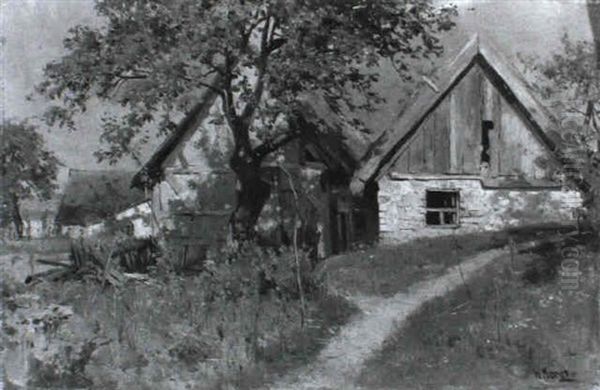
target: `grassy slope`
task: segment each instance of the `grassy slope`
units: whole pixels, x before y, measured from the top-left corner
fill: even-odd
[[[548,245],[533,253],[519,254],[512,258],[508,257],[487,267],[479,277],[445,297],[436,299],[427,304],[406,323],[366,365],[360,377],[360,384],[369,389],[425,389],[452,386],[461,389],[496,389],[557,388],[591,388],[597,367],[598,341],[591,329],[597,328],[592,308],[598,274],[592,270],[598,255],[586,248],[578,258],[580,274],[576,290],[564,289],[559,272],[563,258],[557,245]]]
[[[312,301],[310,305],[306,328],[302,331],[297,330],[286,335],[277,343],[261,350],[258,358],[259,362],[255,371],[236,379],[234,383],[237,389],[256,388],[263,388],[266,382],[272,384],[280,377],[293,370],[311,362],[327,344],[330,339],[337,334],[341,327],[348,322],[358,309],[350,304],[344,299],[338,296],[326,295]]]
[[[386,296],[391,296],[401,291],[417,281],[430,277],[440,276],[448,267],[456,265],[465,258],[482,251],[502,247],[508,244],[510,239],[520,243],[543,235],[552,234],[561,228],[549,226],[544,228],[535,227],[510,231],[494,232],[423,239],[395,246],[370,248],[342,255],[326,260],[319,272],[326,277],[328,287],[332,290],[344,293]]]
[[[191,385],[197,389],[235,388],[242,389],[256,387],[287,370],[301,365],[310,360],[350,317],[357,310],[342,298],[329,296],[316,291],[311,294],[307,303],[308,312],[305,330],[300,330],[299,302],[295,298],[282,302],[273,292],[262,296],[258,307],[254,297],[244,296],[234,300],[226,300],[216,297],[213,303],[207,297],[206,280],[199,275],[183,276],[173,275],[143,283],[129,283],[120,289],[102,286],[96,283],[76,280],[23,285],[24,276],[19,273],[14,280],[14,265],[3,269],[3,295],[7,301],[22,302],[21,296],[39,296],[37,306],[46,307],[56,304],[69,306],[81,321],[78,325],[100,343],[105,344],[94,352],[81,374],[93,383],[94,388],[125,388],[140,389]],[[259,335],[257,353],[254,357],[248,336],[255,333]],[[67,335],[59,344],[64,347],[72,345],[75,350],[78,343]],[[4,314],[16,317],[15,307],[28,311],[24,304],[14,305]],[[51,381],[52,386],[66,384],[59,378]],[[28,270],[26,261],[22,259],[24,270]],[[36,381],[47,380],[39,375]],[[4,329],[13,333],[15,329]]]

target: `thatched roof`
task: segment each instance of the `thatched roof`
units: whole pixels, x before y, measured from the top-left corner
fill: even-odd
[[[368,144],[367,140],[358,136],[355,132],[343,127],[335,115],[328,108],[323,99],[312,95],[301,100],[297,111],[298,117],[294,125],[302,128],[301,136],[318,146],[323,155],[330,160],[330,166],[336,166],[350,175],[354,170],[361,154],[359,149]],[[135,174],[130,185],[139,189],[152,187],[161,178],[163,165],[170,155],[180,146],[190,139],[207,117],[218,95],[211,90],[205,89],[202,94],[199,101],[184,118],[177,127],[156,150],[140,171]],[[326,132],[320,132],[322,127],[321,121],[325,122]]]
[[[393,69],[382,61],[378,69],[382,80],[374,87],[388,103],[373,113],[350,113],[364,122],[371,134],[366,134],[352,127],[348,121],[343,121],[322,96],[315,92],[300,97],[298,102],[296,123],[292,124],[301,130],[302,137],[318,146],[325,158],[342,170],[351,176],[362,158],[393,120],[398,107],[402,108],[410,100],[410,93],[418,82],[401,80]],[[138,188],[151,187],[161,178],[163,165],[178,147],[188,141],[207,117],[218,96],[210,90],[203,90],[198,102],[177,127],[156,150],[144,166],[134,177],[131,185]],[[427,60],[416,60],[414,66],[416,76],[424,69],[434,65]],[[449,38],[450,47],[456,46]]]
[[[392,69],[387,69],[383,61],[380,67],[381,82],[375,86],[386,101],[375,113],[355,113],[369,129],[370,133],[366,134],[351,126],[349,121],[343,121],[319,93],[308,94],[299,99],[299,125],[308,140],[318,145],[332,161],[337,162],[347,174],[353,175],[352,188],[355,193],[360,193],[367,182],[377,179],[385,170],[400,146],[408,140],[428,113],[432,111],[449,91],[476,61],[490,69],[515,97],[523,112],[531,121],[540,136],[549,147],[554,148],[559,141],[555,121],[545,108],[536,99],[527,83],[511,63],[494,44],[475,36],[457,52],[458,42],[464,42],[464,36],[445,36],[448,50],[440,61],[419,60],[415,62],[412,80],[400,80]],[[206,117],[216,98],[214,93],[206,91],[198,103],[151,157],[142,170],[135,175],[132,185],[141,188],[145,185],[151,186],[161,177],[163,164],[176,148],[192,136]],[[422,74],[430,74],[432,69],[434,75],[426,79]],[[430,83],[434,84],[437,90],[432,89]],[[438,66],[445,59],[445,65]]]
[[[530,87],[519,73],[494,45],[488,41],[484,42],[476,35],[468,42],[458,54],[437,72],[438,77],[432,82],[433,86],[426,82],[419,88],[410,105],[404,110],[400,110],[395,123],[381,134],[379,138],[370,146],[370,150],[363,157],[359,167],[355,173],[351,185],[352,192],[356,194],[361,193],[366,183],[379,179],[387,170],[394,160],[393,158],[398,151],[414,134],[427,115],[434,110],[443,99],[475,63],[479,64],[496,78],[505,88],[506,92],[513,97],[517,106],[528,119],[544,143],[552,150],[556,150],[560,143],[559,127],[557,122],[548,111],[533,95]]]
[[[88,171],[71,169],[55,222],[62,225],[74,225],[85,226],[102,221],[130,207],[144,202],[146,198],[143,191],[130,188],[130,183],[134,172],[112,171]]]

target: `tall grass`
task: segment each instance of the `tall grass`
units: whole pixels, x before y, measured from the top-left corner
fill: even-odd
[[[86,328],[92,330],[98,346],[85,363],[84,375],[95,388],[137,389],[148,388],[179,388],[187,386],[203,389],[258,386],[271,376],[305,361],[315,354],[342,322],[347,320],[355,310],[340,298],[326,296],[310,279],[310,263],[304,253],[298,253],[302,270],[298,273],[294,253],[286,250],[267,251],[249,245],[234,252],[213,252],[205,262],[202,272],[184,273],[160,266],[169,260],[160,259],[144,278],[125,279],[118,283],[104,283],[103,278],[63,278],[55,281],[41,280],[29,289],[47,304],[55,303],[70,306]],[[79,254],[78,269],[92,267],[101,271],[107,268],[106,260],[113,250],[87,247],[85,255]],[[303,289],[308,292],[306,326],[302,326],[301,305],[296,275],[302,275]],[[115,262],[114,269],[123,272],[123,266]]]

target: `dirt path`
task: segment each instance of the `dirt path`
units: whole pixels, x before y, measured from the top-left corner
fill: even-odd
[[[352,322],[342,328],[340,332],[321,352],[314,362],[307,366],[290,374],[270,387],[277,390],[310,389],[328,390],[341,389],[357,389],[354,385],[364,363],[370,355],[380,349],[384,341],[415,311],[428,300],[443,295],[462,284],[463,280],[468,280],[478,270],[493,260],[509,253],[509,249],[494,249],[468,258],[458,266],[450,268],[443,276],[414,284],[404,293],[399,293],[390,298],[368,297],[349,297],[361,308],[362,314]]]

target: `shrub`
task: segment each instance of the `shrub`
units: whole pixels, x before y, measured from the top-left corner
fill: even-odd
[[[313,355],[337,328],[336,324],[347,319],[351,310],[339,299],[324,297],[311,278],[311,266],[306,253],[283,248],[266,249],[250,244],[208,251],[200,271],[191,273],[167,264],[166,251],[153,252],[155,265],[146,266],[147,274],[137,276],[123,272],[134,269],[122,260],[120,248],[129,248],[130,239],[112,233],[73,242],[71,249],[71,263],[62,265],[59,277],[35,279],[40,283],[28,287],[42,306],[68,304],[74,315],[57,325],[56,332],[65,335],[59,341],[70,348],[48,352],[46,361],[64,361],[66,365],[29,365],[27,376],[30,384],[40,384],[44,381],[60,386],[62,382],[95,388],[163,388],[201,383],[207,388],[222,386],[246,387],[251,382],[258,385],[273,372],[281,372]],[[74,318],[80,319],[90,332],[83,337],[75,337],[68,331]],[[24,293],[5,284],[4,295],[20,295]],[[83,352],[67,359],[65,354],[70,350]],[[52,338],[51,333],[40,333],[40,337]],[[59,368],[68,374],[54,375]]]

